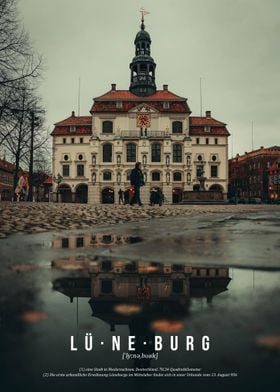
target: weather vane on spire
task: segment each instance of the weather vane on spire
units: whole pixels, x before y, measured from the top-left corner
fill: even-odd
[[[149,14],[151,13],[147,11],[142,7],[139,12],[142,14],[142,23],[144,23],[144,16],[148,14]]]

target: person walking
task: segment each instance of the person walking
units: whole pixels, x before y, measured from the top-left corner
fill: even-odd
[[[131,184],[134,188],[134,195],[131,201],[130,200],[130,205],[137,204],[139,204],[139,206],[142,206],[142,204],[140,196],[140,188],[145,185],[143,173],[141,169],[141,162],[136,162],[135,167],[131,172],[130,179]]]
[[[124,204],[124,193],[122,189],[120,188],[118,192],[119,198],[119,204]]]
[[[23,192],[24,200],[25,201],[29,200],[28,199],[29,193],[29,185],[28,174],[26,173],[23,174],[24,178],[24,182],[22,192]]]
[[[18,202],[20,201],[23,191],[23,189],[25,182],[24,174],[22,170],[20,169],[18,173],[18,180],[16,188],[15,187],[16,201]]]

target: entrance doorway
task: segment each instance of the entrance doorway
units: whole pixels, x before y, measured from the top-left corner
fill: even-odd
[[[61,184],[58,189],[59,199],[60,202],[65,203],[71,203],[72,201],[72,192],[70,186],[66,184]]]
[[[101,195],[101,199],[103,204],[114,204],[115,200],[114,194],[114,190],[111,188],[104,188],[102,191]]]
[[[183,189],[181,188],[173,188],[172,193],[172,201],[174,204],[178,203],[182,201],[183,191]]]
[[[81,184],[77,186],[76,191],[76,195],[75,199],[76,203],[87,203],[88,201],[88,186],[85,184]]]

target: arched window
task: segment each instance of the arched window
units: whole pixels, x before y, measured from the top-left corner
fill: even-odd
[[[103,145],[103,162],[112,162],[112,144],[108,144],[108,143]]]
[[[103,174],[103,180],[106,181],[111,181],[112,177],[112,173],[109,171],[104,171]]]
[[[152,181],[160,181],[161,173],[159,172],[152,172]]]
[[[113,122],[111,121],[105,120],[107,121],[103,121],[102,126],[102,133],[112,133],[113,131]]]
[[[173,144],[173,162],[177,163],[181,163],[182,161],[182,145],[177,143],[175,144]]]
[[[180,121],[176,121],[172,122],[172,133],[174,133],[181,134],[183,131],[183,123]]]
[[[174,172],[173,177],[173,181],[182,181],[182,176],[181,172]]]
[[[133,143],[128,143],[126,146],[126,154],[127,162],[136,162],[136,145]]]
[[[161,162],[161,144],[157,143],[153,143],[151,147],[151,161],[154,162]]]

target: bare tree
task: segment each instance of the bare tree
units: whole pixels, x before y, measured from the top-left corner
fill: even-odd
[[[2,144],[9,158],[15,165],[15,180],[14,185],[16,185],[17,175],[20,167],[28,169],[31,159],[33,163],[33,157],[30,157],[30,148],[32,144],[34,152],[46,151],[48,145],[49,137],[47,130],[44,127],[44,120],[43,111],[40,105],[40,101],[36,94],[35,89],[30,87],[25,79],[17,82],[17,89],[13,89],[13,95],[11,99],[12,105],[17,101],[17,109],[13,109],[9,117],[9,120],[4,123],[1,131],[5,136]],[[48,157],[50,154],[46,152]]]
[[[0,0],[0,146],[2,145],[15,125],[14,110],[19,108],[23,102],[16,100],[22,89],[22,81],[27,86],[36,85],[42,66],[42,58],[35,53],[30,43],[28,35],[24,30],[18,16],[17,4],[17,0]]]
[[[13,83],[24,78],[37,77],[40,72],[41,58],[35,55],[29,41],[28,35],[24,30],[19,20],[18,16],[16,0],[0,0],[0,85],[14,88],[15,87]]]

